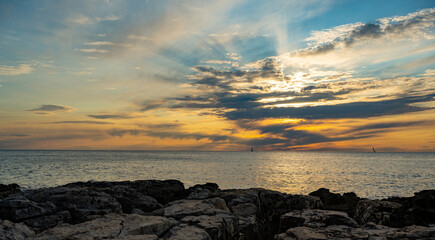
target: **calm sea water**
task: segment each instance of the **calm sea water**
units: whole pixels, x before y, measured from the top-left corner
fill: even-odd
[[[319,188],[324,187],[340,193],[352,191],[363,197],[380,198],[391,196],[412,196],[414,192],[422,190],[435,188],[435,153],[340,153],[318,152],[176,152],[128,151],[0,151],[0,183],[17,183],[24,188],[35,188],[60,185],[72,182],[93,180],[98,181],[110,181],[152,179],[177,179],[182,181],[186,187],[201,183],[210,182],[218,183],[221,189],[261,187],[289,193],[299,193],[306,194]]]

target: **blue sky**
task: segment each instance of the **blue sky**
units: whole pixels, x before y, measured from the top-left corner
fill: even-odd
[[[435,61],[434,23],[435,13],[433,1],[355,1],[351,0],[265,1],[45,1],[2,1],[0,5],[0,123],[0,148],[73,149],[157,149],[239,150],[254,145],[265,150],[329,150],[360,151],[375,143],[385,147],[385,151],[430,151],[434,149],[435,137],[426,130],[434,128],[433,80]],[[410,147],[405,137],[412,133],[420,138]],[[352,134],[352,128],[361,132]]]

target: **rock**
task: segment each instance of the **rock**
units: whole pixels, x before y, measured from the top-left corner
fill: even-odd
[[[391,226],[395,226],[398,221],[400,221],[401,210],[403,205],[399,203],[379,200],[362,200],[358,202],[358,203],[354,219],[360,224],[364,224],[370,222],[377,224]]]
[[[138,209],[144,212],[151,212],[157,209],[162,208],[161,204],[157,202],[157,200],[150,196],[147,196],[141,193],[140,193],[133,189],[126,186],[117,186],[114,188],[105,190],[105,192],[112,196],[120,203],[122,207],[122,211],[125,213],[131,213],[133,209]]]
[[[357,227],[359,225],[351,218],[350,218],[346,212],[332,211],[327,210],[323,212],[322,221],[322,222],[326,224],[326,226],[333,225],[344,225],[353,227]]]
[[[235,239],[239,236],[238,219],[234,216],[228,213],[219,213],[213,216],[204,215],[198,216],[188,216],[181,219],[181,222],[191,225],[194,225],[205,230],[213,240],[230,240]]]
[[[403,220],[404,225],[413,225],[411,224],[426,226],[435,223],[435,190],[427,190],[416,193],[414,197],[408,198],[402,203],[404,207],[403,208]]]
[[[29,219],[45,215],[48,215],[55,212],[56,206],[52,203],[39,203],[33,202],[27,199],[22,196],[14,196],[16,197],[11,197],[0,200],[0,219],[6,219],[10,220],[14,222],[20,222]]]
[[[296,228],[291,228],[286,231],[286,234],[291,237],[294,237],[299,240],[315,240],[319,239],[320,240],[327,239],[326,235],[317,232],[312,229],[305,227],[294,227]]]
[[[290,228],[284,233],[276,234],[274,239],[325,239],[325,237],[328,239],[383,239],[435,239],[435,230],[427,227],[417,226],[410,226],[403,228],[393,228],[372,223],[369,223],[361,227],[354,227],[343,225],[335,225],[311,227],[306,227],[308,226]]]
[[[140,180],[136,181],[109,182],[78,182],[65,185],[65,187],[84,188],[91,190],[104,191],[108,191],[110,194],[110,189],[117,188],[115,187],[127,189],[128,188],[133,190],[146,196],[150,196],[155,199],[161,204],[165,204],[171,201],[182,199],[186,197],[187,193],[184,187],[183,183],[177,180]]]
[[[125,215],[125,217],[123,220],[121,232],[119,236],[127,236],[136,235],[153,234],[159,236],[161,236],[167,231],[178,223],[176,220],[159,216],[142,216],[134,214]]]
[[[53,203],[58,211],[69,211],[71,215],[73,223],[79,223],[97,218],[109,213],[122,213],[121,205],[111,196],[103,192],[99,192],[82,188],[58,187],[52,188],[40,189],[26,192],[26,197],[33,201],[40,203],[49,202]]]
[[[108,239],[157,239],[158,236],[161,236],[177,223],[175,220],[157,216],[143,216],[135,214],[131,214],[127,215],[123,214],[108,214],[103,217],[75,225],[66,224],[62,224],[36,235],[36,239]]]
[[[231,211],[233,214],[239,217],[246,217],[255,216],[257,212],[257,206],[251,203],[243,203],[233,206],[232,205]]]
[[[0,199],[8,196],[8,195],[21,192],[20,187],[18,184],[10,184],[6,185],[4,184],[0,184]]]
[[[187,216],[211,215],[215,215],[218,211],[225,212],[224,210],[217,209],[213,204],[205,200],[180,200],[169,203],[167,207],[164,208],[164,217],[171,217],[176,219],[180,219]]]
[[[217,209],[230,213],[230,211],[227,206],[225,201],[223,199],[216,197],[215,198],[207,199],[203,201],[210,203],[211,204]]]
[[[191,200],[197,199],[195,200],[200,200],[208,198],[211,198],[216,191],[220,189],[219,188],[217,184],[213,183],[205,183],[207,184],[200,185],[196,185],[187,189],[188,195],[187,199],[193,199]]]
[[[311,196],[315,196],[320,198],[323,204],[322,209],[328,210],[343,211],[348,213],[351,218],[355,215],[357,204],[359,202],[360,198],[356,196],[356,194],[352,192],[346,193],[342,195],[335,193],[331,193],[329,189],[321,188],[316,191],[308,194]]]
[[[299,227],[301,226],[318,228],[319,227],[325,227],[331,225],[344,225],[354,227],[358,226],[357,223],[344,212],[332,211],[328,210],[312,209],[306,209],[302,210],[294,210],[289,212],[285,214],[280,217],[280,231],[284,231],[289,228]]]
[[[45,215],[30,219],[29,219],[23,222],[28,226],[32,227],[36,232],[40,232],[42,231],[53,227],[60,223],[65,222],[71,222],[71,216],[69,212],[67,211],[63,211],[49,215]]]
[[[232,190],[226,190],[218,191],[213,195],[215,196],[224,199],[228,207],[231,208],[239,204],[247,203],[251,203],[257,206],[259,205],[258,193],[259,189],[234,189]]]
[[[146,193],[157,200],[160,204],[165,204],[171,201],[184,198],[186,196],[186,192],[184,186],[184,184],[177,180],[169,180],[161,181],[153,180],[149,180],[147,183]],[[135,182],[139,182],[141,181],[137,181]]]
[[[210,236],[208,234],[205,230],[192,226],[177,226],[173,228],[165,235],[164,239],[171,240],[185,240],[189,239],[202,240],[211,240]]]
[[[34,236],[34,232],[28,228],[28,227],[21,223],[13,223],[7,220],[2,221],[1,219],[0,222],[0,239],[5,240],[14,240],[29,239],[33,237]]]
[[[98,239],[114,239],[118,237],[122,229],[123,218],[122,216],[114,215],[109,214],[103,217],[82,223],[73,225],[64,223],[60,224],[55,227],[42,232],[36,235],[35,239],[41,240],[74,239],[81,239],[85,240]]]

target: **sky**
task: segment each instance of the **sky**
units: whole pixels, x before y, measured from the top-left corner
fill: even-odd
[[[373,146],[380,152],[429,152],[435,150],[435,3],[431,0],[274,0],[270,1],[224,0],[208,1],[186,0],[104,0],[76,1],[34,0],[26,1],[0,0],[0,149],[131,150],[248,151],[252,146],[257,151],[277,150],[342,151],[371,151]]]

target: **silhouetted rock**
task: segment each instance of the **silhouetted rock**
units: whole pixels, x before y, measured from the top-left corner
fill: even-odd
[[[433,229],[420,226],[402,227],[406,224],[424,224],[433,223],[434,209],[434,190],[423,191],[410,198],[391,198],[387,201],[383,200],[360,200],[353,192],[342,195],[331,193],[326,189],[320,189],[309,196],[287,194],[260,188],[246,189],[219,190],[218,184],[208,183],[194,186],[186,190],[181,182],[174,180],[161,181],[155,180],[108,182],[81,182],[68,184],[64,186],[31,190],[13,194],[0,200],[0,239],[147,239],[151,240],[166,239],[254,240],[273,239],[335,239],[339,238],[356,239],[428,239],[435,238]],[[357,200],[356,213],[353,220],[345,211],[352,211]],[[338,208],[344,211],[327,210],[324,208]]]
[[[56,206],[52,203],[38,203],[31,201],[27,199],[22,196],[16,196],[14,197],[10,197],[0,200],[0,219],[6,219],[10,220],[14,222],[21,222],[25,220],[45,215],[51,214],[55,212]]]
[[[20,187],[18,184],[7,184],[9,185],[0,184],[0,199],[8,196],[8,195],[21,192]]]
[[[379,200],[362,200],[358,203],[355,216],[355,220],[360,224],[364,224],[370,222],[372,222],[376,224],[389,226],[393,226],[397,225],[397,222],[400,222],[400,218],[401,212],[403,205],[399,203]]]
[[[128,194],[134,194],[134,191],[141,194],[152,197],[157,200],[161,204],[165,204],[171,201],[182,199],[186,197],[187,193],[184,187],[183,183],[177,180],[140,180],[136,181],[109,182],[81,182],[73,183],[65,185],[67,187],[78,187],[90,189],[94,189],[98,191],[106,191],[110,194],[112,194],[111,189],[118,188],[125,188],[124,192],[129,191],[131,192]]]
[[[347,213],[352,217],[355,215],[357,204],[359,202],[360,198],[356,196],[354,192],[345,193],[341,195],[337,193],[331,193],[329,189],[321,188],[309,194],[311,196],[315,196],[320,198],[323,204],[322,209],[328,210],[343,211]]]
[[[413,225],[413,224],[418,225],[427,226],[435,223],[435,190],[425,190],[417,193],[413,197],[405,198],[390,198],[386,200],[390,201],[394,201],[399,203],[403,205],[400,218],[400,226]]]
[[[187,191],[188,194],[187,199],[191,199],[196,200],[202,199],[211,198],[216,191],[220,189],[219,188],[217,184],[213,183],[207,183],[205,184],[199,184],[189,188]]]
[[[82,188],[57,187],[55,188],[49,188],[34,190],[25,193],[25,196],[32,201],[43,204],[47,204],[49,203],[56,207],[56,211],[68,211],[71,215],[73,223],[79,223],[97,218],[109,213],[121,213],[121,206],[119,202],[117,202],[115,198],[103,192],[99,192]]]

